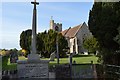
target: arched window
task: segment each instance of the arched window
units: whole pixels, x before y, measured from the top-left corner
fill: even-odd
[[[57,26],[55,26],[55,31],[59,31],[59,27]]]

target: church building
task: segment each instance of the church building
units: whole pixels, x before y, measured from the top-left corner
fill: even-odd
[[[62,31],[62,24],[60,23],[61,24],[57,23],[58,24],[54,23],[54,20],[50,20],[50,29],[52,29],[61,33],[62,33],[63,37],[64,35],[65,37],[66,38],[68,42],[68,46],[70,49],[70,53],[74,53],[78,54],[79,53],[84,53],[88,51],[85,49],[84,50],[83,43],[84,39],[88,36],[92,36],[92,34],[89,29],[89,28],[85,22],[79,25],[75,26],[71,28],[71,27],[67,29]]]

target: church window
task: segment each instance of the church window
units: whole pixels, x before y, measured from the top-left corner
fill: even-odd
[[[58,26],[55,26],[55,31],[59,31],[59,30]]]

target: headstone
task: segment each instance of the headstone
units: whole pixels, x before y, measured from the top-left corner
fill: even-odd
[[[17,53],[13,52],[12,52],[10,56],[10,63],[16,63],[18,59],[18,57]]]
[[[96,55],[100,54],[99,53],[99,51],[96,51]]]
[[[84,55],[88,55],[88,52],[84,52]]]
[[[76,64],[76,61],[74,59],[73,64]]]
[[[56,55],[55,54],[55,50],[50,56],[50,61],[54,61]]]

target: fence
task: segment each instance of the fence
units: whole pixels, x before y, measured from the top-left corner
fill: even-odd
[[[71,68],[69,64],[66,65],[58,65],[54,67],[50,68],[49,67],[49,72],[53,77],[50,78],[54,78],[58,78],[58,79],[59,80],[59,78],[68,78],[72,78],[73,80],[75,79],[79,79],[77,78],[82,79],[80,78],[84,79],[88,78],[91,79],[95,78],[94,73],[94,69],[93,64],[73,64]],[[119,80],[120,78],[120,66],[112,65],[96,65],[97,78],[99,78],[96,80],[102,80],[104,79],[105,80],[109,78],[113,80]],[[6,71],[2,71],[3,75],[3,77],[7,75],[8,76],[10,77],[8,78],[12,77],[10,78],[15,77],[13,78],[17,77],[17,70],[10,71],[4,70]],[[54,73],[54,77],[53,75]],[[101,77],[102,79],[100,79]],[[57,79],[54,79],[56,80],[57,80]]]
[[[112,65],[105,65],[104,68],[105,66],[105,70],[106,78],[118,79],[116,80],[120,79],[120,66]]]

